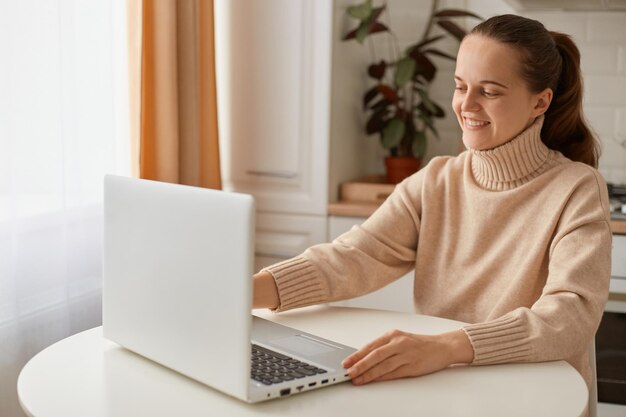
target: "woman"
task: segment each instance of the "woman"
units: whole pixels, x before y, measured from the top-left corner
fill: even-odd
[[[460,155],[434,158],[425,168],[401,183],[383,205],[367,221],[329,244],[314,246],[297,257],[272,266],[255,275],[254,306],[281,310],[357,296],[378,289],[415,268],[414,297],[416,312],[472,323],[459,330],[429,337],[394,330],[369,343],[343,362],[355,384],[431,373],[459,363],[478,365],[517,362],[566,360],[579,371],[590,387],[592,378],[588,352],[607,300],[610,271],[611,236],[606,185],[596,170],[599,147],[582,116],[582,86],[577,48],[567,35],[547,31],[541,23],[518,16],[506,15],[493,17],[477,26],[460,44],[455,74],[456,88],[452,104],[463,133],[463,141],[468,150]]]

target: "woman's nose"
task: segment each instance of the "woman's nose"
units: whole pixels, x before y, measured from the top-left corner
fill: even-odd
[[[468,90],[463,98],[461,105],[461,110],[463,111],[472,112],[480,109],[480,102],[479,104],[477,93],[472,91]]]

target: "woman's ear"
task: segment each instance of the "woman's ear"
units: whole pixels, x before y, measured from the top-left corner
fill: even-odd
[[[535,106],[533,110],[533,117],[537,117],[545,113],[549,107],[553,97],[553,92],[551,88],[546,88],[541,92],[535,95]]]

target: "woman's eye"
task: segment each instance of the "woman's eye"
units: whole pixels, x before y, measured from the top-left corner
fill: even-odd
[[[494,92],[483,90],[483,95],[490,98],[498,96],[499,94]]]
[[[466,91],[466,88],[462,86],[455,86],[455,90],[462,92]]]

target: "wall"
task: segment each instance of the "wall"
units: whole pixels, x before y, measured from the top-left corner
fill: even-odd
[[[600,161],[599,170],[609,182],[626,183],[626,12],[519,11],[514,9],[502,0],[467,0],[467,7],[486,17],[498,14],[509,13],[518,14],[541,21],[548,29],[567,33],[571,35],[581,51],[581,66],[585,83],[584,110],[587,118],[601,140],[603,152]]]

